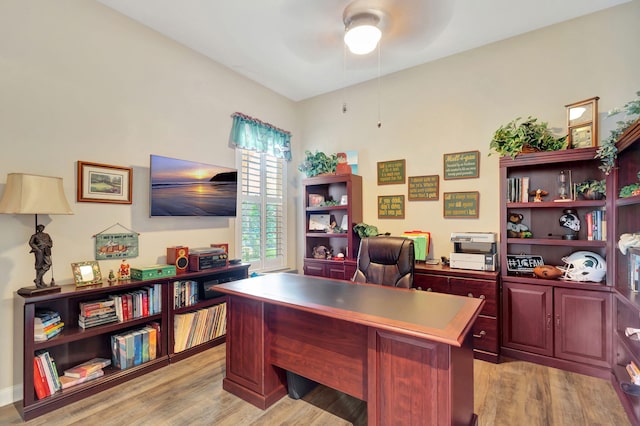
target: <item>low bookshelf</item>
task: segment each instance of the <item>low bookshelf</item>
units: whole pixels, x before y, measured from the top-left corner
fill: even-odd
[[[127,280],[110,284],[106,282],[95,286],[77,288],[73,285],[61,286],[61,291],[33,297],[16,296],[16,303],[23,314],[24,326],[22,335],[23,355],[23,398],[18,407],[24,420],[28,420],[87,397],[210,348],[224,342],[225,309],[226,297],[211,290],[215,288],[213,284],[248,278],[249,263],[195,272],[188,272],[171,277],[149,280]],[[124,369],[118,369],[113,364],[105,368],[103,376],[71,387],[53,392],[48,396],[38,398],[34,385],[34,379],[40,376],[35,370],[34,360],[39,354],[47,353],[54,361],[57,375],[62,375],[65,370],[94,358],[112,358],[112,336],[134,332],[146,327],[155,327],[159,330],[154,358]],[[79,324],[80,304],[100,300],[109,300],[119,296],[141,294],[157,297],[155,307],[144,311],[145,315],[126,318],[83,329]],[[36,341],[34,331],[37,313],[43,310],[57,312],[64,326],[60,332],[46,341]],[[176,335],[175,325],[176,315],[189,316],[196,313],[200,316],[200,321],[191,323],[195,326],[190,333],[190,346],[176,348]],[[190,293],[191,303],[182,305],[176,303],[176,284],[186,282],[198,289],[195,295]],[[200,293],[207,285],[208,290],[205,295]],[[208,314],[217,315],[204,321]],[[195,323],[199,325],[196,333]]]

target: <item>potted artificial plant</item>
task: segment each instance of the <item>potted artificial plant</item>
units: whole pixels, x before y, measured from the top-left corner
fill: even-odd
[[[577,184],[576,189],[577,193],[581,195],[584,199],[591,200],[600,200],[605,198],[606,190],[605,181],[604,179],[600,180],[589,179]]]
[[[335,174],[338,161],[336,154],[328,155],[322,152],[317,151],[313,153],[309,151],[305,151],[305,158],[303,163],[298,166],[298,170],[306,174],[307,177],[311,177],[323,174]]]
[[[501,156],[509,156],[514,159],[518,154],[522,153],[544,151],[553,151],[562,149],[566,147],[566,136],[558,138],[552,134],[546,122],[539,122],[537,118],[529,117],[522,122],[520,117],[500,127],[496,130],[490,143],[490,148]]]

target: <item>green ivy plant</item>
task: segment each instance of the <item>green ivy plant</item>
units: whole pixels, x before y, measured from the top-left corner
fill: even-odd
[[[604,179],[600,180],[588,179],[576,185],[576,189],[578,194],[582,194],[585,199],[601,199],[605,197],[606,191],[606,182]]]
[[[617,127],[611,131],[608,137],[600,142],[600,145],[596,152],[595,158],[601,159],[601,165],[598,167],[607,175],[611,172],[616,160],[618,151],[616,146],[616,142],[620,137],[640,116],[640,91],[636,92],[637,98],[627,103],[621,108],[614,109],[608,112],[608,117],[614,116],[623,112],[625,113],[627,119],[616,122]]]
[[[522,121],[521,116],[506,124],[501,126],[496,130],[490,143],[490,149],[502,156],[509,156],[514,159],[518,154],[523,152],[548,151],[553,151],[565,148],[567,136],[557,137],[553,135],[546,122],[539,122],[537,118],[529,116],[526,120]]]
[[[637,175],[639,182],[634,183],[623,187],[622,187],[619,192],[619,197],[621,198],[625,198],[637,195],[640,195],[640,173],[639,171]]]
[[[305,151],[305,158],[302,164],[298,165],[298,170],[306,174],[307,177],[313,177],[322,174],[335,173],[338,160],[336,154],[328,155],[322,152],[317,151],[313,153],[309,151]]]

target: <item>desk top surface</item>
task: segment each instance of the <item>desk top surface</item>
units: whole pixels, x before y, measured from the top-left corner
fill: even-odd
[[[479,299],[429,292],[388,287],[284,273],[278,273],[216,285],[216,290],[226,294],[248,298],[276,305],[284,306],[378,328],[441,342],[456,346],[460,346],[480,311],[484,301]]]

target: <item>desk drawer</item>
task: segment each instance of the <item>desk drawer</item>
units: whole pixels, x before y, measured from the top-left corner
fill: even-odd
[[[490,352],[497,353],[498,351],[498,326],[497,319],[483,316],[479,316],[474,324],[472,331],[473,333],[473,345],[474,349],[478,349]]]
[[[485,301],[485,305],[480,313],[489,316],[497,316],[497,286],[495,282],[480,280],[450,278],[450,294],[452,294],[477,298],[483,298]]]
[[[415,274],[413,287],[418,288],[424,291],[430,291],[442,293],[449,293],[449,284],[448,282],[449,278],[444,276],[425,274]]]

